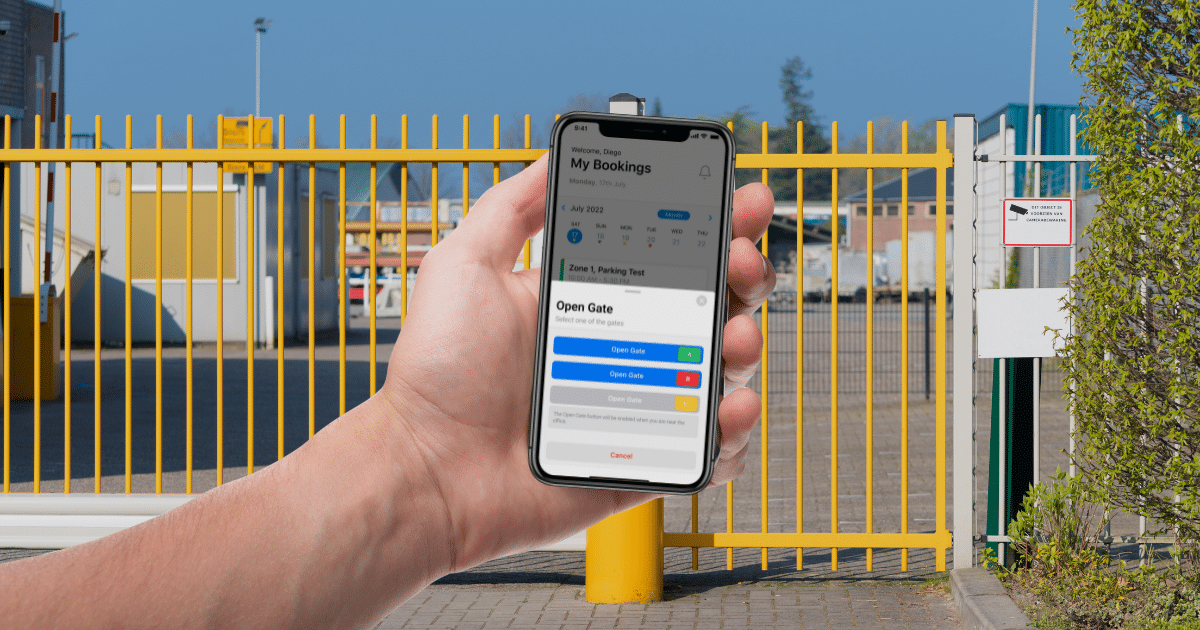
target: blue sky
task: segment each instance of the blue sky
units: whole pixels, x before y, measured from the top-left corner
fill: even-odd
[[[183,128],[186,114],[194,114],[198,132],[208,129],[219,113],[252,114],[254,106],[254,18],[274,20],[263,40],[263,115],[287,115],[289,144],[307,129],[308,114],[315,114],[322,143],[336,143],[338,114],[347,114],[350,146],[366,146],[371,113],[379,115],[380,137],[399,136],[400,114],[409,114],[410,147],[429,147],[431,114],[441,115],[441,146],[461,147],[461,115],[472,116],[472,146],[490,146],[493,113],[507,126],[516,114],[531,114],[537,127],[579,94],[606,96],[623,91],[661,100],[668,116],[717,116],[745,105],[761,120],[781,125],[785,114],[778,85],[780,65],[797,54],[812,68],[813,104],[823,123],[838,120],[845,140],[862,131],[867,120],[885,116],[917,122],[964,112],[985,116],[1006,103],[1028,100],[1032,2],[986,3],[960,0],[896,1],[632,2],[430,2],[250,0],[84,2],[64,0],[67,32],[80,33],[67,44],[67,110],[79,131],[90,131],[95,114],[103,115],[107,143],[123,142],[124,114],[133,115],[135,146],[151,142],[155,114],[164,115],[164,129]],[[1036,96],[1039,102],[1077,103],[1081,81],[1070,68],[1072,42],[1065,29],[1077,23],[1068,2],[1041,3]]]

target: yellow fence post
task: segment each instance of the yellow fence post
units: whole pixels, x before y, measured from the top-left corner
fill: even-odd
[[[594,603],[647,603],[662,600],[663,570],[663,499],[659,498],[609,517],[587,529],[585,584],[587,602]]]

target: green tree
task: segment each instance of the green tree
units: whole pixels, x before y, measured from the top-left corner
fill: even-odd
[[[652,108],[651,115],[657,117],[661,117],[665,115],[663,109],[660,97],[655,97]]]
[[[876,153],[900,153],[902,148],[903,132],[903,123],[889,116],[884,116],[874,122],[872,150]],[[921,123],[909,126],[908,149],[910,153],[933,153],[936,148],[936,119],[929,119]],[[865,189],[867,185],[867,173],[865,169],[844,169],[839,172],[839,196],[843,198]],[[867,149],[867,132],[865,128],[848,142],[840,142],[840,151],[850,153],[865,153]],[[900,176],[901,169],[873,169],[873,183],[877,185]],[[946,148],[950,148],[953,135],[949,130],[946,139]]]
[[[1067,339],[1063,353],[1067,384],[1074,392],[1072,404],[1081,441],[1076,457],[1082,474],[1116,506],[1148,517],[1166,531],[1174,530],[1193,550],[1200,534],[1200,364],[1200,140],[1194,115],[1200,111],[1200,20],[1195,0],[1076,0],[1080,26],[1073,33],[1076,49],[1072,64],[1084,79],[1084,141],[1098,157],[1091,176],[1101,192],[1101,205],[1086,231],[1094,243],[1072,280],[1076,298],[1069,307],[1077,332]]]
[[[709,119],[703,116],[697,117],[703,119],[714,120],[723,124],[730,128],[736,143],[736,149],[738,153],[749,153],[761,151],[761,123],[754,121],[754,113],[748,105],[744,105],[731,112],[714,119]],[[748,183],[761,181],[761,176],[759,172],[746,169],[735,169],[735,183],[739,187]]]
[[[831,145],[811,104],[813,92],[805,89],[805,84],[812,79],[812,72],[797,55],[787,60],[781,68],[780,88],[787,111],[784,127],[769,130],[769,151],[775,153],[795,153],[797,148],[797,123],[803,123],[802,145],[804,153],[829,153]],[[831,183],[831,172],[827,169],[806,169],[804,173],[803,186],[804,199],[825,200],[830,199]],[[796,172],[790,169],[778,169],[771,172],[769,182],[776,199],[797,199]],[[757,143],[761,151],[761,140]]]

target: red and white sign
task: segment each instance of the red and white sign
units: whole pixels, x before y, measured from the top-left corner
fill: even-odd
[[[1068,198],[1008,198],[1003,201],[1001,228],[1003,246],[1036,247],[1068,247],[1073,245],[1074,229],[1074,216],[1072,200]]]

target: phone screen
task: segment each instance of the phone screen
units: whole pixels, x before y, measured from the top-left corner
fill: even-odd
[[[534,459],[545,475],[559,478],[689,486],[704,480],[711,460],[715,405],[721,386],[719,342],[725,315],[724,282],[732,144],[728,136],[707,125],[688,126],[688,120],[657,128],[651,125],[637,132],[623,123],[578,119],[556,127],[556,150],[543,278],[549,280],[548,298],[543,302],[539,387],[535,386]]]

